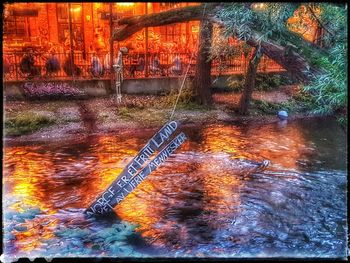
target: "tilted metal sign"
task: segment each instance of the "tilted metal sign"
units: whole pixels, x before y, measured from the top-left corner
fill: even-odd
[[[186,138],[185,134],[181,133],[166,146],[149,164],[138,173],[137,172],[150,157],[164,142],[168,141],[170,137],[178,127],[178,123],[175,121],[171,121],[162,127],[147,143],[126,167],[116,179],[112,183],[90,206],[85,212],[87,215],[96,214],[102,214],[111,211],[113,207],[120,203],[128,193],[129,193],[150,173],[154,170],[174,151],[181,145]]]

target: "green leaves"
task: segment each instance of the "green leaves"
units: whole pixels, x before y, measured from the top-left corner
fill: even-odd
[[[241,40],[245,40],[249,38],[252,33],[251,29],[253,28],[253,23],[256,19],[255,18],[255,13],[251,9],[247,9],[243,3],[232,3],[218,12],[217,16],[226,24],[226,29],[224,33],[226,37],[229,36],[234,35]]]
[[[217,15],[220,20],[224,22],[225,28],[222,34],[227,37],[233,35],[243,41],[253,34],[260,41],[266,40],[273,41],[283,46],[294,46],[291,51],[299,53],[310,65],[315,67],[320,71],[313,81],[303,89],[310,93],[314,99],[313,108],[313,112],[320,114],[332,114],[336,112],[347,112],[343,110],[347,105],[347,9],[341,6],[335,5],[331,3],[308,3],[304,4],[296,3],[266,3],[258,8],[241,3],[229,3]],[[322,47],[317,48],[316,44],[310,43],[304,39],[300,30],[304,28],[310,32],[310,28],[317,26],[323,28],[323,32],[321,41]],[[293,18],[293,23],[287,23],[292,16]],[[306,73],[313,74],[308,68]],[[219,55],[220,51],[215,53]]]
[[[347,51],[346,44],[340,43],[330,50],[330,55],[328,59],[324,58],[319,60],[319,63],[327,72],[318,78],[317,78],[309,85],[304,88],[304,89],[312,94],[316,99],[316,106],[314,110],[315,113],[327,114],[331,114],[347,106],[347,61],[346,59],[347,55]]]
[[[247,8],[247,5],[242,3],[232,3],[218,12],[217,17],[225,23],[225,36],[229,36],[233,35],[242,40],[246,40],[252,36],[253,32],[259,32],[261,40],[265,40],[272,37],[282,40],[283,36],[282,32],[286,30],[286,22],[288,18],[292,16],[295,10],[300,4],[287,3],[289,4],[281,3],[268,3],[264,4],[264,7],[258,9],[254,9],[253,4],[251,8]]]

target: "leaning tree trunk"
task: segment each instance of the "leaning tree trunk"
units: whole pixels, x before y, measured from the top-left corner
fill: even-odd
[[[211,64],[210,53],[211,43],[212,39],[213,25],[210,21],[206,20],[202,20],[200,26],[199,47],[197,56],[195,76],[193,84],[194,84],[194,91],[196,99],[199,104],[206,105],[211,105],[212,103],[211,90],[210,92],[211,82]]]
[[[244,89],[239,103],[239,113],[243,115],[247,115],[250,102],[252,97],[252,93],[255,87],[255,82],[257,70],[261,57],[261,53],[259,52],[259,48],[255,48],[249,63],[244,85]]]
[[[252,30],[253,34],[246,40],[247,44],[253,47],[261,46],[261,52],[278,63],[291,73],[293,78],[307,84],[322,72],[319,67],[310,63],[310,57],[318,57],[321,55],[327,56],[328,52],[319,48],[291,31],[285,31],[284,33],[291,43],[296,45],[298,49],[294,51],[282,46],[272,39],[264,40],[261,39],[261,33]],[[114,30],[112,37],[112,41],[122,41],[146,27],[150,27],[161,26],[180,22],[200,20],[204,17],[214,23],[224,26],[226,25],[216,17],[217,12],[230,5],[226,3],[207,3],[202,5],[184,7],[158,13],[123,18],[118,21],[118,24],[125,26],[121,29]],[[300,51],[307,50],[308,55]],[[250,4],[245,8],[249,9]]]

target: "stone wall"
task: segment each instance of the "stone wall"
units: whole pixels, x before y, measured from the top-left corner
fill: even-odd
[[[175,89],[179,89],[183,80],[183,76],[178,77],[166,77],[156,78],[134,79],[125,79],[122,85],[122,94],[143,95],[153,95],[166,94]],[[106,96],[115,93],[115,86],[111,86],[111,81],[108,79],[97,79],[95,80],[76,80],[74,85],[71,80],[63,80],[49,81],[58,83],[63,82],[73,85],[84,91],[84,94],[88,97],[97,97]],[[5,99],[26,99],[23,90],[24,81],[17,81],[15,82],[6,82],[3,84]],[[224,75],[219,77],[212,76],[212,88],[228,88],[228,75]],[[191,80],[194,78],[189,76],[186,80]],[[287,74],[283,73],[282,76]]]
[[[127,79],[123,81],[122,88],[122,94],[131,94],[135,95],[137,94],[148,95],[165,94],[169,92],[174,89],[178,89],[182,83],[183,77],[179,77],[159,78],[137,79]],[[111,84],[110,80],[76,80],[74,85],[72,81],[64,80],[49,81],[54,83],[66,82],[76,86],[83,91],[89,97],[96,97],[107,96],[111,94],[115,93],[115,89],[114,85],[111,89]],[[20,99],[25,99],[25,95],[23,89],[24,81],[18,81],[14,82],[9,82],[3,83],[4,90],[4,94],[6,98],[12,100]],[[190,79],[192,77],[187,77]]]

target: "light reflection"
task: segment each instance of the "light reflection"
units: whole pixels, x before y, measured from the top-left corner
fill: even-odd
[[[5,158],[9,158],[10,155],[14,165],[11,172],[12,182],[16,184],[12,185],[6,185],[5,191],[11,191],[16,197],[20,197],[24,198],[22,205],[29,206],[36,206],[43,210],[48,209],[48,206],[40,202],[40,195],[42,194],[37,188],[38,184],[34,182],[41,180],[40,179],[43,174],[51,173],[49,168],[53,166],[50,159],[47,154],[39,155],[34,152],[26,151],[18,151],[18,148],[14,148],[5,152]],[[10,208],[17,209],[20,213],[24,210],[17,204]]]
[[[216,125],[212,127],[209,126],[203,129],[202,133],[203,143],[203,152],[222,153],[227,153],[237,158],[248,158],[245,146],[247,142],[244,140],[242,140],[242,133],[237,127],[220,125]]]
[[[302,132],[296,123],[291,123],[281,127],[280,122],[277,122],[272,125],[261,125],[254,128],[252,126],[246,133],[247,138],[251,138],[247,142],[246,149],[253,155],[258,154],[265,159],[269,159],[272,165],[277,164],[286,169],[298,169],[297,160],[301,158],[307,147],[307,143]]]
[[[50,208],[46,202],[43,202],[43,192],[38,187],[41,181],[41,177],[51,173],[49,167],[52,167],[52,163],[48,154],[43,154],[39,155],[27,148],[22,149],[16,147],[5,150],[5,159],[10,158],[12,163],[14,164],[11,173],[11,183],[7,183],[4,188],[5,192],[9,193],[21,201],[13,204],[9,208],[17,211],[20,213],[26,212],[28,207],[37,207],[43,211],[47,211],[48,215],[56,213],[56,211]],[[25,231],[14,231],[13,233],[16,239],[16,245],[18,250],[25,251],[30,251],[40,246],[43,240],[47,240],[53,237],[52,227],[56,226],[55,220],[43,227],[42,223],[48,220],[44,218],[36,218],[30,221],[28,220],[19,225],[28,229]]]
[[[180,247],[191,249],[200,244],[207,244],[216,238],[216,233],[231,226],[230,220],[244,212],[250,215],[244,199],[251,195],[258,201],[270,201],[271,206],[278,207],[283,204],[282,199],[287,191],[283,182],[288,181],[288,186],[292,177],[301,182],[297,185],[293,182],[293,187],[301,187],[303,182],[297,173],[283,175],[271,172],[278,167],[291,170],[298,169],[297,159],[310,157],[313,146],[305,139],[305,135],[298,124],[290,122],[281,127],[278,123],[260,126],[211,125],[198,128],[183,128],[189,139],[160,167],[146,178],[143,182],[116,207],[115,211],[121,219],[139,225],[137,229],[146,240],[157,246],[166,246],[176,249]],[[98,136],[94,139],[59,145],[9,147],[5,148],[4,180],[6,196],[14,196],[23,200],[10,207],[19,212],[26,212],[26,206],[39,207],[43,214],[20,224],[28,228],[24,231],[14,231],[16,240],[11,241],[20,251],[31,251],[54,237],[54,230],[58,227],[72,224],[79,227],[87,223],[80,219],[62,215],[62,211],[73,208],[84,210],[118,175],[130,160],[156,131],[150,130],[112,135]],[[279,180],[273,184],[261,175],[247,175],[237,172],[234,161],[241,157],[253,160],[270,159],[272,168],[269,174],[272,178],[280,176]]]
[[[307,40],[312,42],[317,40],[315,38],[318,28],[318,24],[316,20],[312,15],[308,9],[307,5],[301,5],[287,21],[287,23],[288,29],[301,35]],[[321,13],[321,9],[317,7],[310,7],[308,8],[312,8],[313,13],[318,17],[319,17]]]
[[[119,6],[126,7],[130,7],[134,6],[134,3],[132,2],[117,2],[119,3],[115,3]]]
[[[249,158],[258,153],[272,158],[274,152],[265,152],[271,141],[268,134],[270,130],[256,129],[248,134],[257,145],[251,146],[249,140],[245,140],[243,130],[233,126],[216,125],[205,127],[199,135],[196,131],[188,132],[189,136],[201,137],[198,142],[191,140],[185,143],[181,148],[183,154],[175,154],[162,166],[141,183],[115,210],[121,219],[138,224],[138,230],[144,237],[155,241],[155,244],[171,243],[175,238],[179,242],[188,242],[193,233],[200,236],[196,229],[201,229],[198,222],[203,222],[207,223],[207,230],[216,228],[217,222],[210,221],[218,215],[225,221],[237,213],[240,203],[240,192],[244,185],[241,175],[234,172],[231,162],[240,157]],[[36,200],[28,203],[33,206],[37,206],[52,213],[56,212],[59,207],[71,207],[84,208],[118,176],[126,164],[138,151],[151,135],[151,131],[142,138],[138,136],[125,138],[113,136],[99,136],[97,141],[91,142],[94,147],[78,145],[79,149],[74,151],[70,148],[60,150],[60,154],[36,153],[30,149],[23,150],[14,148],[8,153],[7,158],[17,156],[21,158],[21,163],[17,164],[14,172],[15,184],[12,191],[16,194],[24,194],[26,200]],[[31,237],[31,247],[37,246],[34,236],[43,235],[48,238],[52,237],[52,233],[35,228],[18,234],[19,240]],[[291,144],[284,144],[288,148],[295,148],[301,134],[291,128],[288,136],[292,137]],[[211,231],[207,231],[206,236],[202,237],[203,240],[212,238]],[[197,222],[187,223],[188,218],[197,217]],[[292,158],[298,158],[292,152]],[[183,220],[184,224],[179,224],[179,220]],[[202,151],[199,157],[195,154]],[[174,164],[177,168],[174,175]],[[197,197],[193,199],[193,191]],[[192,154],[190,150],[197,150]],[[30,242],[26,240],[27,247]],[[40,218],[34,220],[40,222]],[[265,138],[260,142],[260,138]],[[63,165],[64,169],[59,168]]]

